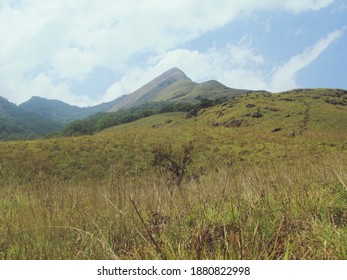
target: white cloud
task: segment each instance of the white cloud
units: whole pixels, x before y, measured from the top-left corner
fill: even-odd
[[[285,8],[291,10],[296,13],[299,13],[303,11],[310,10],[318,10],[327,6],[333,3],[335,1],[333,0],[312,0],[308,1],[296,0],[292,0],[288,1],[285,1]]]
[[[210,79],[216,79],[229,87],[259,90],[260,89],[268,90],[273,92],[297,88],[296,77],[299,71],[308,66],[320,56],[322,52],[326,49],[343,34],[344,28],[330,33],[327,37],[320,40],[313,46],[307,48],[300,54],[296,55],[291,58],[284,64],[277,67],[272,71],[266,71],[261,67],[266,64],[266,60],[252,45],[252,43],[244,39],[234,46],[230,44],[223,48],[212,48],[204,52],[192,51],[185,49],[176,49],[151,58],[148,60],[148,67],[142,69],[137,67],[130,70],[131,75],[125,75],[120,81],[113,84],[109,89],[104,97],[104,101],[112,100],[112,96],[118,96],[125,93],[129,93],[133,91],[170,68],[175,66],[181,69],[191,78],[195,81],[200,82]]]
[[[322,52],[328,48],[328,46],[342,36],[344,30],[337,30],[332,32],[325,38],[320,40],[313,46],[305,49],[304,52],[291,58],[288,62],[278,68],[273,75],[270,87],[273,91],[279,91],[293,88],[297,88],[296,77],[297,73],[302,69],[306,67],[319,57]]]
[[[201,82],[212,78],[220,80],[222,82],[226,82],[230,83],[233,78],[225,75],[225,71],[238,69],[241,70],[249,69],[250,71],[258,65],[264,63],[264,58],[252,47],[247,44],[241,43],[234,45],[230,44],[220,49],[212,48],[205,52],[193,51],[182,49],[177,49],[158,56],[156,58],[152,58],[152,63],[155,62],[155,68],[159,70],[167,69],[173,66],[176,66],[184,70],[193,80]]]
[[[211,79],[215,79],[231,87],[240,88],[256,89],[263,88],[265,85],[261,72],[256,67],[265,63],[263,56],[246,41],[242,40],[238,44],[234,45],[230,44],[220,49],[212,48],[204,52],[192,51],[185,49],[176,49],[150,58],[148,62],[148,67],[142,69],[137,67],[130,69],[130,75],[126,75],[119,81],[113,84],[108,90],[103,101],[108,101],[112,99],[112,96],[118,96],[125,93],[130,93],[165,71],[173,67],[177,67],[184,71],[193,81],[202,82]]]
[[[12,2],[0,0],[0,83],[15,95],[6,97],[16,102],[21,102],[33,95],[39,95],[39,87],[33,86],[26,90],[23,85],[34,85],[40,75],[50,80],[52,87],[47,87],[45,92],[40,90],[43,97],[53,97],[72,103],[79,99],[70,92],[66,82],[75,80],[82,81],[98,66],[111,68],[118,72],[128,73],[133,70],[107,92],[108,98],[116,98],[110,95],[119,92],[126,93],[144,81],[144,79],[165,70],[164,66],[176,57],[187,57],[198,73],[191,76],[204,77],[203,70],[209,76],[221,77],[226,80],[225,64],[224,60],[226,55],[229,62],[234,63],[234,68],[228,68],[235,75],[260,74],[252,68],[246,69],[246,65],[264,63],[262,56],[246,46],[230,45],[220,50],[212,49],[207,53],[197,51],[176,49],[182,44],[220,27],[247,14],[259,11],[268,11],[285,10],[292,13],[297,13],[321,9],[331,4],[334,0],[234,0],[204,0],[183,0],[167,1],[145,0],[111,0],[95,1],[91,0],[59,1],[48,1],[32,0]],[[135,75],[139,73],[146,73],[140,69],[129,68],[128,61],[131,56],[140,52],[151,52],[158,65],[149,64],[143,68],[150,71],[138,79]],[[193,73],[192,66],[182,62],[187,69]],[[225,55],[220,51],[228,51]]]
[[[57,53],[53,62],[54,72],[60,77],[71,79],[82,80],[93,70],[93,68],[99,64],[99,61],[93,50],[89,51],[85,51],[75,47],[73,47],[68,49],[64,49],[58,52]]]
[[[81,106],[88,106],[93,101],[89,97],[81,95],[77,96],[70,94],[68,85],[66,82],[62,82],[55,84],[51,77],[42,73],[37,76],[31,80],[22,80],[21,85],[20,91],[22,92],[26,90],[30,92],[34,92],[36,96],[43,96],[49,99],[55,99],[64,100],[69,100],[71,104],[78,104]]]

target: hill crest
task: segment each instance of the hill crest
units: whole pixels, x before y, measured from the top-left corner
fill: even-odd
[[[193,103],[197,103],[204,98],[210,99],[227,98],[243,93],[249,92],[249,90],[232,89],[214,80],[207,81],[202,83],[197,83],[193,81],[181,70],[176,67],[174,67],[154,79],[130,94],[126,95],[122,101],[117,103],[114,107],[111,108],[110,112],[115,112],[121,109],[128,108],[141,105],[147,102],[169,101]]]

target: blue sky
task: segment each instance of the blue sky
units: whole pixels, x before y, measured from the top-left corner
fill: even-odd
[[[109,101],[133,91],[170,68],[179,67],[193,80],[199,82],[215,79],[230,87],[252,89],[263,89],[275,92],[301,87],[326,87],[347,89],[347,1],[343,0],[182,0],[169,1],[149,0],[107,0],[97,1],[89,0],[61,1],[17,0],[0,0],[0,95],[17,104],[26,101],[32,96],[39,96],[51,99],[58,99],[74,105],[87,106]]]

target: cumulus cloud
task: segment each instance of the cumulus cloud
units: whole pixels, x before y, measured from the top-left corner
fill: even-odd
[[[33,95],[44,97],[50,99],[69,100],[71,104],[78,104],[81,106],[88,106],[92,101],[88,96],[82,95],[75,96],[70,93],[69,88],[67,82],[63,82],[55,83],[53,79],[48,75],[42,73],[29,80],[22,80],[18,88],[20,92],[28,91],[36,94]]]
[[[264,58],[252,48],[243,44],[229,44],[225,48],[217,49],[211,48],[208,52],[202,53],[197,50],[183,50],[179,46],[210,31],[215,30],[252,12],[284,10],[293,13],[298,13],[320,9],[328,6],[334,0],[234,0],[207,1],[191,0],[160,1],[150,0],[136,1],[109,0],[97,1],[90,0],[60,1],[49,1],[30,0],[26,1],[0,1],[0,84],[15,94],[6,97],[16,102],[21,102],[33,95],[51,96],[72,103],[89,102],[82,93],[70,92],[69,82],[78,81],[83,82],[96,67],[106,67],[121,73],[128,73],[108,90],[104,99],[114,99],[113,94],[127,93],[150,77],[173,66],[169,62],[183,58],[195,65],[195,69],[183,60],[182,65],[192,77],[201,78],[205,75],[223,81],[231,74],[238,78],[252,73],[259,83],[261,74],[255,69],[245,67],[251,63],[260,64],[264,63]],[[151,53],[152,57],[143,68],[129,67],[128,61],[134,55],[143,52]],[[41,90],[35,83],[43,85],[46,80],[46,91]],[[235,66],[226,68],[225,59]],[[141,72],[141,77],[135,77]]]

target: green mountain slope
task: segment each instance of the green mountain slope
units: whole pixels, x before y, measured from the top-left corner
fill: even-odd
[[[184,79],[180,79],[182,80],[178,80],[172,84],[161,91],[160,94],[156,96],[156,97],[152,100],[157,102],[160,101],[176,101],[181,100],[191,92],[197,85],[198,84],[190,80]]]
[[[117,136],[120,140],[127,135],[127,139],[142,139],[136,142],[139,149],[162,143],[171,144],[177,148],[183,143],[193,142],[195,146],[196,159],[205,169],[214,166],[223,166],[233,162],[241,161],[258,162],[271,162],[288,157],[300,159],[303,154],[312,153],[318,156],[327,151],[337,149],[347,151],[347,91],[336,89],[304,89],[276,94],[262,93],[253,93],[238,96],[222,104],[209,108],[201,109],[193,116],[186,113],[171,113],[164,115],[158,115],[143,119],[127,124],[108,129],[98,134],[97,138]],[[296,136],[290,136],[293,128]]]
[[[23,103],[19,105],[19,107],[28,111],[39,115],[44,118],[57,122],[64,126],[73,121],[79,119],[83,119],[87,117],[96,113],[101,112],[107,111],[111,108],[117,103],[122,100],[123,96],[117,99],[110,102],[104,103],[95,106],[80,108],[82,107],[74,106],[70,105],[58,100],[50,100],[36,96]]]
[[[19,107],[28,111],[38,114],[44,118],[52,120],[57,121],[63,124],[66,124],[77,118],[82,115],[82,108],[75,106],[70,105],[58,100],[50,100],[40,97],[34,96],[27,101],[19,105]]]
[[[59,123],[54,121],[42,118],[40,115],[30,112],[18,107],[14,104],[10,103],[7,99],[0,97],[0,140],[17,139],[22,139],[33,138],[44,135],[48,133],[60,130],[63,126]]]
[[[248,92],[250,91],[246,90],[234,89],[229,88],[215,80],[211,80],[197,85],[193,88],[191,92],[185,96],[181,98],[182,101],[191,102],[197,102],[203,98],[210,99],[227,98]]]

